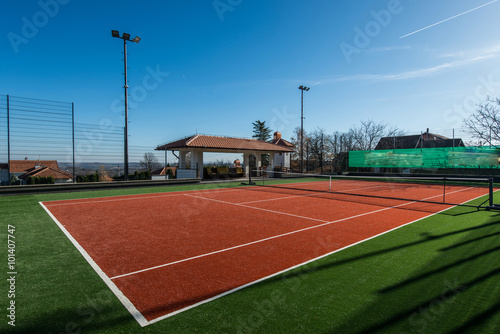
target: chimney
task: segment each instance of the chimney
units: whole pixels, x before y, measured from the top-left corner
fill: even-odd
[[[272,139],[277,140],[281,139],[281,133],[277,131],[274,133],[274,138]]]

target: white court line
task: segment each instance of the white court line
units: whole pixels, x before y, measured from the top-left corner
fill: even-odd
[[[210,302],[230,294],[272,278],[278,276],[287,272],[329,256],[352,247],[378,237],[419,221],[426,219],[450,209],[449,207],[440,211],[396,227],[373,236],[348,245],[312,259],[298,264],[267,276],[245,284],[212,297],[186,307],[151,320],[150,324],[155,323],[191,309]],[[477,198],[484,196],[483,194]],[[469,199],[465,202],[471,201]]]
[[[110,278],[111,280],[124,277],[157,269],[193,260],[221,253],[255,244],[282,237],[313,229],[356,218],[404,206],[415,203],[419,201],[426,200],[436,197],[440,197],[441,194],[422,199],[400,204],[395,206],[380,209],[332,221],[327,222],[323,221],[325,223],[281,234],[266,238],[243,244],[219,250],[187,258],[180,260],[151,267],[116,276]],[[280,214],[284,214],[293,216],[303,218],[319,221],[321,220],[288,214],[277,211],[262,209],[218,200],[208,199],[201,197],[189,195],[185,195],[187,196],[199,198],[223,203],[233,205],[259,210],[267,211]],[[459,192],[465,190],[465,189],[454,191]]]
[[[296,195],[283,197],[266,199],[262,200],[257,200],[253,201],[243,202],[237,203],[243,205],[271,201],[281,200],[295,198],[303,197],[318,196],[316,195],[323,193],[321,192],[317,192],[319,193],[304,195]]]
[[[139,324],[143,327],[147,325],[152,324],[188,310],[217,299],[255,284],[263,281],[269,278],[277,276],[286,272],[307,264],[328,256],[364,242],[395,230],[405,226],[445,211],[450,208],[447,208],[438,212],[397,227],[379,234],[357,242],[323,255],[296,265],[249,283],[240,286],[186,307],[151,320],[147,321],[124,294],[120,291],[107,275],[101,269],[63,226],[43,203],[39,203],[68,238],[84,257],[91,266],[122,303],[125,307],[134,317]],[[459,192],[471,188],[465,188],[451,193]],[[415,201],[399,205],[400,206],[415,203]],[[484,196],[480,194],[477,198]],[[437,196],[427,198],[429,199]],[[387,210],[392,208],[386,208]],[[355,217],[349,217],[348,219]]]
[[[49,201],[43,202],[49,207],[68,205],[92,204],[99,203],[112,202],[132,200],[138,200],[145,199],[158,198],[178,196],[183,196],[185,192],[200,192],[204,193],[206,192],[215,193],[235,191],[241,191],[241,188],[227,188],[219,190],[220,189],[192,190],[175,192],[167,193],[160,193],[154,196],[130,195],[112,196],[113,199],[104,199],[102,200],[84,201],[88,199],[74,199],[62,200],[64,201],[77,201],[84,200],[81,202],[49,204],[52,202],[60,202],[61,200]],[[129,196],[126,198],[114,198],[117,197],[121,197],[123,196]]]
[[[277,214],[285,215],[298,218],[304,219],[321,222],[327,222],[327,221],[319,219],[303,216],[273,210],[261,208],[245,205],[246,204],[228,202],[226,201],[209,198],[191,195],[192,194],[184,194],[184,196],[202,199],[216,202],[220,203],[227,204],[249,208],[257,210],[269,212]]]
[[[317,196],[321,194],[334,194],[337,192],[335,191],[326,191],[318,190],[317,193],[305,195],[297,195],[284,197],[269,199],[259,200],[244,202],[238,203],[241,204],[250,204],[271,201],[294,198],[307,197]],[[382,186],[373,186],[371,187],[366,187],[354,189],[346,190],[340,190],[343,192],[362,190],[371,189],[371,188],[384,187]],[[296,190],[303,191],[315,191],[317,190],[306,189],[302,189],[296,188]],[[291,188],[285,187],[277,187],[275,188],[284,189],[289,189]]]
[[[57,225],[90,265],[99,276],[110,289],[116,296],[124,306],[140,325],[142,327],[150,324],[144,317],[123,293],[111,280],[77,241],[65,228],[50,211],[41,201],[39,203]]]

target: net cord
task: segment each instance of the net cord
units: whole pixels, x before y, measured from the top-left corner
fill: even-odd
[[[410,201],[434,204],[439,204],[453,206],[473,207],[479,210],[487,201],[490,205],[484,207],[488,210],[493,209],[500,210],[500,205],[493,204],[493,178],[469,178],[447,177],[390,177],[390,180],[424,180],[443,181],[443,198],[442,202],[425,200],[419,200],[402,198],[385,196],[377,196],[365,194],[358,194],[336,191],[332,191],[332,178],[343,179],[384,179],[384,177],[378,176],[360,176],[338,175],[333,176],[331,175],[313,174],[309,173],[300,173],[278,172],[273,171],[269,173],[294,176],[297,177],[329,177],[329,183],[328,192],[336,194],[340,194],[352,196],[367,197],[375,197],[384,199],[395,200]],[[461,203],[447,203],[445,199],[446,181],[461,181],[465,182],[469,181],[478,182],[488,182],[488,189],[489,189],[486,201],[478,205],[473,205]],[[273,185],[266,185],[264,181],[266,177],[266,171],[259,170],[255,170],[257,176],[262,176],[262,187],[273,187]],[[325,191],[321,191],[310,189],[299,189],[303,191],[316,192],[320,193]],[[258,185],[254,181],[253,185]],[[253,173],[251,170],[249,174]]]

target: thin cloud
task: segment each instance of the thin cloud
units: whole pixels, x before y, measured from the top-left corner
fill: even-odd
[[[491,55],[500,54],[500,44],[497,44],[486,48],[482,48],[469,50],[463,50],[455,52],[448,53],[440,55],[439,58],[455,58],[462,59],[466,57],[471,58],[483,55]]]
[[[443,23],[459,17],[469,13],[477,10],[481,8],[492,4],[496,2],[498,2],[498,0],[494,0],[487,3],[464,12],[446,19],[430,25],[426,27],[417,30],[408,34],[401,36],[400,39],[402,39],[412,35]]]
[[[393,81],[414,79],[433,76],[459,68],[462,68],[483,61],[496,58],[498,54],[490,53],[463,60],[441,64],[436,66],[398,73],[388,74],[360,74],[356,75],[335,77],[316,82],[312,85],[317,85],[342,82],[355,81]]]

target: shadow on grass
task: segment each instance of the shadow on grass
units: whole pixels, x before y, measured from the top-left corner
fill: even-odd
[[[452,331],[454,333],[462,333],[468,331],[479,333],[479,331],[473,329],[480,324],[483,324],[488,321],[495,316],[500,315],[500,301],[494,305],[490,307],[486,310],[480,313],[465,323],[459,326]],[[497,322],[496,328],[492,328],[492,333],[500,333],[500,324]]]
[[[380,323],[367,328],[363,328],[359,333],[377,333],[388,329],[394,324],[408,321],[409,327],[413,327],[411,332],[425,332],[429,322],[438,320],[438,316],[445,313],[446,308],[449,308],[460,296],[463,293],[475,286],[489,279],[496,277],[500,278],[500,267],[469,281],[465,282],[461,285],[457,286],[453,286],[451,282],[445,287],[441,293],[436,294],[417,304],[412,305],[403,311],[398,312],[393,316]],[[459,332],[463,330],[471,328],[500,312],[499,303],[497,303],[468,321],[452,332]]]
[[[406,231],[421,231],[419,239],[415,240],[419,234],[410,235],[399,229],[398,237],[405,241],[390,245],[379,243],[376,249],[368,252],[360,247],[319,260],[256,284],[252,288],[264,287],[270,283],[279,283],[300,277],[303,291],[298,296],[304,295],[306,299],[316,295],[320,298],[313,305],[328,318],[321,318],[329,327],[324,333],[437,333],[473,331],[478,321],[488,321],[491,326],[499,315],[497,283],[500,277],[500,268],[497,261],[500,248],[497,238],[500,234],[500,219],[498,214],[483,213],[482,217],[464,216],[459,219],[449,218],[444,226],[436,225],[441,234],[426,233],[425,229],[433,225],[423,225]],[[303,309],[304,315],[296,312],[296,317],[305,321],[312,317],[316,319],[316,314],[308,313]],[[309,288],[321,291],[321,297],[316,292],[306,292]],[[457,213],[463,213],[466,208],[457,208]],[[356,262],[369,259],[361,264]],[[312,284],[304,283],[309,279]]]
[[[292,272],[286,274],[286,278],[292,278],[304,275],[315,271],[332,268],[338,266],[369,258],[371,258],[405,249],[411,247],[420,245],[428,242],[445,238],[451,236],[500,225],[500,220],[481,225],[441,234],[439,235],[421,234],[424,238],[424,239],[389,248],[384,249],[341,260],[333,261],[321,265],[313,266],[309,269],[299,270]],[[283,276],[275,276],[256,285],[267,284],[283,280]],[[500,249],[500,246],[490,251],[492,252]]]
[[[469,257],[464,258],[458,261],[456,261],[436,269],[417,276],[412,277],[412,278],[391,286],[383,289],[378,292],[382,293],[389,292],[389,291],[397,289],[415,282],[420,281],[427,278],[431,276],[442,272],[457,266],[464,264],[495,252],[500,251],[500,246],[484,251]]]
[[[98,310],[90,308],[70,309],[63,309],[55,310],[38,317],[28,317],[27,315],[19,314],[16,320],[16,326],[12,328],[12,333],[28,333],[32,334],[63,333],[88,333],[92,332],[96,333],[107,332],[139,332],[142,328],[130,314],[122,312],[118,315],[116,309],[108,308],[99,308]]]
[[[416,261],[417,267],[413,269],[406,269],[410,276],[406,279],[401,275],[402,280],[394,284],[388,283],[395,280],[389,274],[386,281],[381,280],[369,290],[366,303],[345,321],[352,326],[336,325],[335,332],[352,333],[448,333],[466,332],[499,333],[500,322],[497,318],[500,314],[497,283],[500,277],[500,267],[498,267],[498,239],[491,238],[500,235],[498,218],[495,214],[492,221],[475,227],[454,231],[430,238],[427,240],[438,240],[446,236],[467,232],[463,237],[464,241],[458,243],[454,246],[438,248],[439,244],[432,245],[435,250],[428,253],[429,262]],[[414,252],[416,257],[425,248],[421,247]],[[409,258],[399,257],[399,261],[413,261]],[[424,273],[419,273],[418,267],[423,269]],[[413,275],[410,271],[416,271]]]
[[[500,235],[500,232],[495,232],[497,233],[494,233],[486,235],[473,239],[458,243],[452,246],[446,247],[439,250],[441,251],[446,251],[450,250],[463,246],[473,243],[483,240],[491,238]]]

